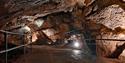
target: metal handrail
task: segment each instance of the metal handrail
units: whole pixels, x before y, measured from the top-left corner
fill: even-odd
[[[12,32],[1,30],[0,31],[1,33],[5,33],[15,35],[26,35],[24,34]]]
[[[5,50],[0,51],[0,53],[3,53],[7,52],[20,48],[28,45],[32,43],[33,42],[29,42],[31,43],[25,44],[18,46]],[[8,34],[16,35],[20,35],[24,36],[25,34],[16,33],[12,32],[4,31],[5,30],[0,30],[1,33]],[[6,39],[5,38],[5,40],[6,40]],[[7,45],[7,44],[6,43],[6,45]]]
[[[83,39],[86,40],[101,40],[112,41],[125,41],[124,39]]]
[[[5,63],[8,63],[8,52],[22,47],[24,47],[24,54],[25,54],[25,46],[26,46],[32,43],[32,42],[29,43],[27,44],[24,43],[24,37],[19,38],[21,39],[21,41],[23,43],[23,45],[18,46],[8,49],[8,41],[7,41],[7,38],[8,36],[6,35],[11,34],[11,35],[19,35],[19,36],[25,36],[25,34],[15,33],[14,32],[9,32],[9,31],[0,30],[0,32],[4,34],[4,40],[6,45],[6,49],[5,50],[0,51],[0,55],[1,53],[6,53],[5,57],[6,56],[6,59],[5,59],[6,60]],[[31,36],[31,37],[33,37]],[[32,39],[32,38],[31,38]],[[31,41],[32,41],[32,40]]]
[[[28,45],[32,43],[32,42],[18,46],[5,50],[0,51],[0,55],[2,53],[4,53],[17,49]],[[86,40],[100,40],[113,41],[125,41],[125,40],[121,39],[83,39]],[[9,34],[16,35],[23,35],[24,37],[25,34],[16,33],[12,32],[4,31],[5,30],[0,30],[1,33]],[[72,32],[72,31],[71,30],[71,32]]]
[[[18,46],[5,50],[0,51],[0,54],[3,53],[7,52],[20,48],[28,45],[32,43],[27,43],[29,44],[26,44]]]

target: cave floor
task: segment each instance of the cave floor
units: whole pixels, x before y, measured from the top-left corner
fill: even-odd
[[[30,53],[25,53],[27,54],[23,55],[14,62],[15,63],[120,63],[118,60],[114,59],[109,59],[101,58],[102,59],[99,58],[98,60],[96,56],[85,53],[83,52],[85,51],[72,49],[64,48],[54,48],[46,46],[43,46],[33,45],[32,48],[33,49],[28,52]]]
[[[16,62],[13,63],[93,63],[94,59],[95,58],[93,58],[89,55],[88,54],[84,54],[81,50],[76,50],[65,48],[56,48],[45,46],[43,46],[33,45],[32,48],[33,49],[28,52],[30,53],[27,53],[19,58],[18,58]]]

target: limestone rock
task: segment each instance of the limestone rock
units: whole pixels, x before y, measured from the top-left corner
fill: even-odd
[[[124,29],[125,29],[125,23],[124,25],[125,21],[124,22],[125,18],[125,13],[124,9],[123,9],[118,5],[112,5],[107,7],[97,14],[93,14],[95,15],[88,17],[97,23],[103,24],[105,26],[113,30],[118,27],[120,27]]]
[[[123,41],[110,41],[102,40],[98,40],[96,41],[97,49],[97,54],[98,56],[111,57],[109,56],[114,55],[114,53],[118,47],[119,46],[123,45],[125,42]],[[124,40],[125,34],[115,34],[109,33],[111,34],[104,34],[100,36],[95,37],[98,39],[119,39]],[[121,51],[116,51],[119,52]]]
[[[118,5],[114,4],[114,5],[109,6],[105,8],[99,12],[92,15],[87,19],[90,19],[90,22],[94,22],[97,23],[95,24],[100,26],[97,26],[97,27],[98,31],[98,32],[95,33],[99,34],[94,36],[98,39],[113,39],[124,40],[125,38],[124,39],[125,35],[125,32],[124,34],[125,30],[124,31],[125,27],[125,12],[123,8]],[[98,40],[96,41],[97,47],[97,55],[100,56],[108,57],[113,58],[118,58],[119,56],[123,56],[125,55],[123,51],[124,51],[125,47],[124,46],[125,42],[123,41],[114,41],[110,40],[112,41],[104,40]]]

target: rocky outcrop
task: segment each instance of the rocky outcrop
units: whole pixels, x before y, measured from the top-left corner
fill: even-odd
[[[65,36],[66,38],[65,32],[67,32],[71,30],[71,28],[74,29],[78,30],[83,29],[82,26],[82,19],[85,17],[82,15],[83,13],[82,9],[81,11],[80,9],[78,13],[76,9],[75,11],[75,7],[77,7],[77,6],[82,8],[84,6],[88,7],[90,5],[95,1],[93,0],[61,0],[20,0],[8,0],[8,1],[4,3],[4,7],[7,8],[7,15],[1,17],[1,25],[0,29],[9,31],[13,32],[22,33],[20,34],[25,33],[27,34],[32,33],[33,36],[35,37],[33,41],[39,37],[36,38],[36,35],[41,36],[41,39],[46,36],[46,39],[53,42],[57,39],[64,39]],[[52,38],[45,33],[47,33],[51,32],[51,30],[54,30],[56,31],[52,37]],[[14,40],[10,40],[13,42],[15,41],[18,42],[18,38],[16,39],[15,36],[10,38],[13,39],[15,38],[16,40],[13,41]],[[73,19],[73,17],[76,17],[79,16],[79,18]],[[27,40],[29,39],[29,36],[26,36]],[[48,30],[50,31],[45,32],[43,31]],[[36,34],[34,36],[34,33],[38,33]],[[58,14],[62,14],[63,15],[58,15]],[[62,17],[65,16],[67,17]],[[80,17],[81,15],[81,19]],[[48,29],[52,29],[50,30]]]
[[[124,40],[125,35],[125,31],[124,29],[125,23],[124,25],[125,21],[124,22],[125,18],[125,13],[124,9],[123,9],[118,5],[113,5],[109,6],[97,13],[89,17],[88,19],[90,19],[90,22],[95,22],[98,26],[99,24],[99,28],[97,25],[96,29],[98,29],[98,33],[96,32],[98,34],[94,35],[96,36],[96,39],[115,39],[117,40],[115,41],[110,40],[112,41],[104,40],[97,40],[96,42],[97,48],[96,46],[97,50],[97,54],[98,56],[102,56],[112,58],[118,58],[123,55],[124,55],[124,52],[123,52],[125,48],[124,46],[125,42],[123,41],[117,41],[118,40]]]

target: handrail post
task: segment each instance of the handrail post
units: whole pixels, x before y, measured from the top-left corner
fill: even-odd
[[[24,35],[20,35],[21,37],[21,44],[25,45],[25,40],[24,42],[25,38],[24,40]],[[25,57],[26,51],[26,49],[24,45],[23,48],[23,53]],[[25,62],[25,58],[24,57],[24,62]]]
[[[6,57],[5,62],[6,63],[8,63],[8,51],[7,53],[8,46],[7,37],[7,33],[4,33],[4,37],[5,45],[6,52],[5,57],[6,55],[5,59]]]
[[[30,43],[31,53],[32,51],[32,34],[30,32],[30,42],[31,44]]]
[[[22,39],[23,43],[22,41],[23,45],[26,45],[25,44],[25,40],[24,42],[25,38],[24,40],[24,35],[22,35],[23,37]],[[26,52],[26,47],[24,46],[24,56]]]

